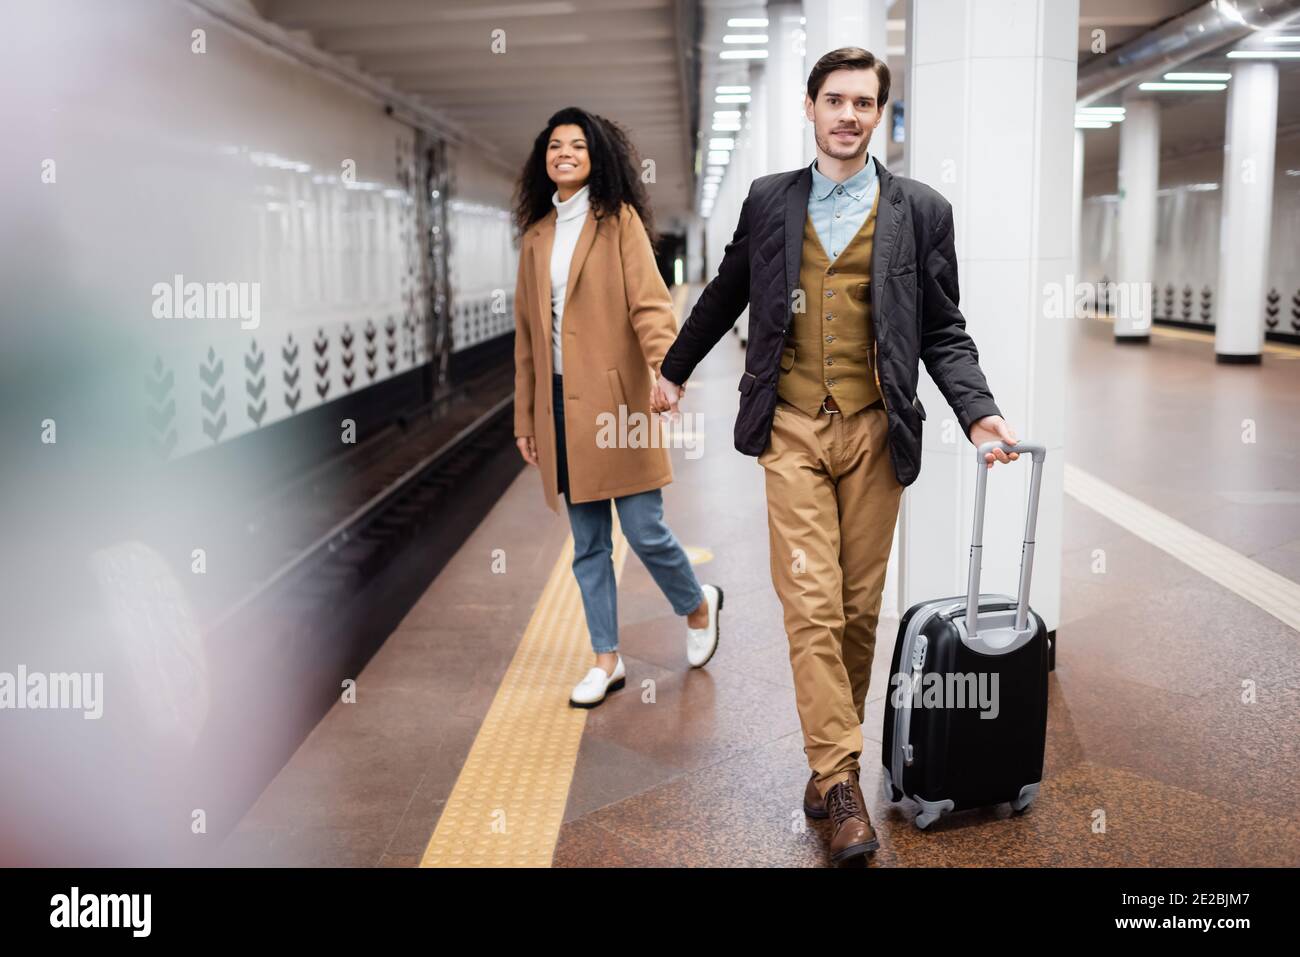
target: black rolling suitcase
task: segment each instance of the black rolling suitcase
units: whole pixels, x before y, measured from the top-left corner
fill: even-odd
[[[978,472],[967,595],[923,602],[910,607],[902,618],[892,660],[890,688],[886,696],[882,749],[885,788],[893,802],[909,796],[922,807],[915,824],[923,830],[946,812],[1009,802],[1016,813],[1024,811],[1036,796],[1041,782],[1047,723],[1049,643],[1043,619],[1028,607],[1035,529],[1045,447],[1025,442],[1012,446],[990,441],[977,449]],[[984,454],[997,447],[1032,455],[1033,462],[1017,600],[1001,594],[979,594],[983,524],[987,475]]]

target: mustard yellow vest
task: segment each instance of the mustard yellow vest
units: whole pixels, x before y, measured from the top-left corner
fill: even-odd
[[[803,311],[795,311],[783,353],[778,384],[778,396],[811,416],[818,414],[825,396],[833,396],[842,414],[852,415],[881,398],[875,371],[875,340],[871,309],[871,263],[875,222],[880,192],[857,234],[832,263],[820,243],[809,214],[804,224],[799,286],[805,295]]]

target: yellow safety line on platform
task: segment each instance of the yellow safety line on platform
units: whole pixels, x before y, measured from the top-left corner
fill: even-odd
[[[553,568],[520,643],[486,715],[421,860],[421,867],[550,867],[563,816],[588,710],[568,705],[570,691],[592,665],[593,655],[578,587],[572,572],[573,541],[570,535]],[[614,510],[613,559],[616,581],[621,580],[628,549]],[[680,325],[689,289],[684,283],[672,288],[673,311]]]
[[[1158,325],[1153,324],[1149,330],[1152,335],[1168,338],[1212,344],[1214,339],[1214,330],[1202,331],[1191,329]],[[1262,351],[1281,358],[1292,359],[1300,358],[1300,347],[1265,340],[1262,346]],[[1095,314],[1090,317],[1101,322],[1113,324],[1113,318]]]
[[[573,542],[571,535],[553,568],[519,646],[476,737],[423,856],[421,867],[549,867],[563,817],[587,712],[567,704],[570,691],[592,665],[593,655],[577,584],[571,569]],[[614,518],[614,561],[616,578],[620,578],[629,547]]]

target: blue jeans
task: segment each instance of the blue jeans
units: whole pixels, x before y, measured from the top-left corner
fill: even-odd
[[[617,651],[618,641],[616,581],[613,564],[611,499],[574,504],[568,501],[561,376],[555,376],[553,406],[555,410],[558,468],[574,541],[573,569],[582,596],[585,615],[593,648],[597,654]],[[663,520],[662,494],[659,489],[613,498],[623,532],[632,550],[641,559],[677,615],[688,615],[704,601],[704,596],[686,553]]]

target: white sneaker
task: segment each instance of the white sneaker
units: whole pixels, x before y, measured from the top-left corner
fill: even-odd
[[[618,690],[625,685],[625,670],[623,660],[619,654],[613,674],[608,674],[598,666],[593,666],[582,680],[572,690],[569,704],[575,707],[590,708],[602,702],[608,692]]]
[[[709,583],[701,586],[708,606],[708,624],[702,628],[693,628],[688,625],[687,650],[688,661],[692,667],[701,667],[708,662],[716,651],[719,635],[719,617],[723,602],[723,590]]]

